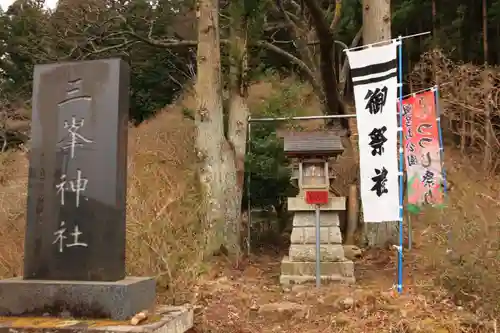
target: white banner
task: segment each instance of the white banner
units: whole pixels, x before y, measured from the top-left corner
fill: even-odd
[[[396,221],[400,219],[399,212],[400,200],[399,196],[398,167],[398,150],[397,137],[398,133],[397,116],[397,93],[398,89],[397,48],[400,42],[394,40],[391,44],[383,46],[373,47],[357,51],[347,51],[353,83],[359,140],[360,166],[360,185],[364,222],[375,222]]]

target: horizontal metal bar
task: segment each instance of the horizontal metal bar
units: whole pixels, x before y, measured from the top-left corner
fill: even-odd
[[[404,36],[387,40],[377,42],[369,44],[358,46],[348,49],[344,49],[343,52],[345,52],[357,50],[370,47],[376,45],[382,44],[390,42],[397,40],[402,40],[406,39],[420,36],[427,35],[431,33],[431,31],[427,31],[427,32],[418,33],[406,36]]]
[[[454,83],[450,81],[445,83],[444,83],[420,90],[417,91],[403,96],[403,100],[404,99],[410,96],[414,96],[421,93],[428,91],[434,91],[439,88],[439,87],[448,85],[449,84]]]
[[[411,96],[414,96],[421,93],[429,91],[434,91],[437,87],[438,86],[433,86],[431,87],[419,90],[409,94],[403,96],[402,98],[404,99]],[[399,97],[398,100],[399,102]]]
[[[249,117],[248,120],[250,122],[265,122],[280,121],[301,120],[308,120],[329,119],[335,119],[352,118],[356,118],[356,114],[349,114],[347,115],[331,115],[313,116],[309,116],[287,117],[265,118],[253,118]]]

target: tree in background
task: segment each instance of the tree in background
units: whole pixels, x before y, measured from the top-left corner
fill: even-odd
[[[391,17],[390,0],[363,0],[363,31],[362,35],[363,39],[363,44],[368,44],[392,39],[391,38]],[[398,225],[397,221],[390,221],[392,222],[372,223],[366,223],[364,233],[365,239],[369,246],[383,246],[388,243],[396,244],[397,238]]]
[[[391,38],[391,4],[390,0],[363,0],[362,4],[363,8],[363,30],[362,36],[363,40],[363,44],[368,44],[392,39]]]
[[[234,254],[239,254],[239,239],[233,239],[235,232],[228,228],[233,228],[236,222],[232,220],[234,212],[230,208],[232,199],[229,195],[234,194],[234,188],[229,187],[235,185],[237,177],[234,158],[234,154],[225,138],[223,107],[221,63],[219,21],[219,0],[198,0],[197,9],[198,25],[197,74],[195,87],[197,106],[195,114],[196,136],[196,149],[200,164],[199,178],[204,190],[206,224],[210,232],[208,238],[208,250],[212,251],[223,245]]]

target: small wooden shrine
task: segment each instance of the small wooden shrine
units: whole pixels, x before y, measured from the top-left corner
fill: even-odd
[[[307,203],[305,197],[312,192],[323,193],[329,197],[321,206],[320,225],[320,254],[321,266],[320,270],[321,280],[355,282],[353,262],[345,258],[342,242],[342,235],[340,229],[339,212],[346,209],[346,198],[335,196],[330,190],[330,182],[334,177],[332,166],[336,158],[345,151],[340,137],[334,133],[324,132],[289,132],[284,137],[284,150],[286,155],[292,159],[292,180],[298,184],[299,192],[297,196],[288,198],[288,210],[294,212],[293,223],[289,253],[282,261],[280,280],[281,284],[295,284],[315,281],[316,243],[315,206]]]

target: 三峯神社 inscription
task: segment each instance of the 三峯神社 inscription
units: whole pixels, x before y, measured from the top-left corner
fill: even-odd
[[[128,104],[128,65],[118,60],[96,61],[36,66],[34,77],[33,116],[28,199],[28,217],[25,246],[24,279],[47,279],[89,281],[116,281],[124,278],[125,240],[126,164]]]
[[[30,162],[28,188],[27,220],[23,277],[0,280],[0,316],[42,316],[62,317],[125,320],[145,309],[151,310],[155,303],[155,278],[125,276],[127,161],[129,78],[129,66],[119,58],[98,60],[50,64],[35,66],[33,87]],[[164,331],[175,326],[176,332],[184,332],[192,327],[192,308],[176,312],[184,316],[163,316],[159,323],[140,331]],[[79,332],[88,328],[76,327],[63,330]],[[37,331],[39,327],[19,327],[20,330]],[[124,328],[108,327],[107,332],[120,331]],[[53,329],[45,326],[40,331]]]
[[[119,59],[100,60],[42,65],[35,66],[32,99],[33,103],[26,235],[23,277],[0,280],[0,315],[41,315],[46,313],[55,316],[67,311],[74,317],[109,318],[123,320],[155,304],[155,282],[153,278],[125,276],[125,252],[127,153],[129,66]]]

